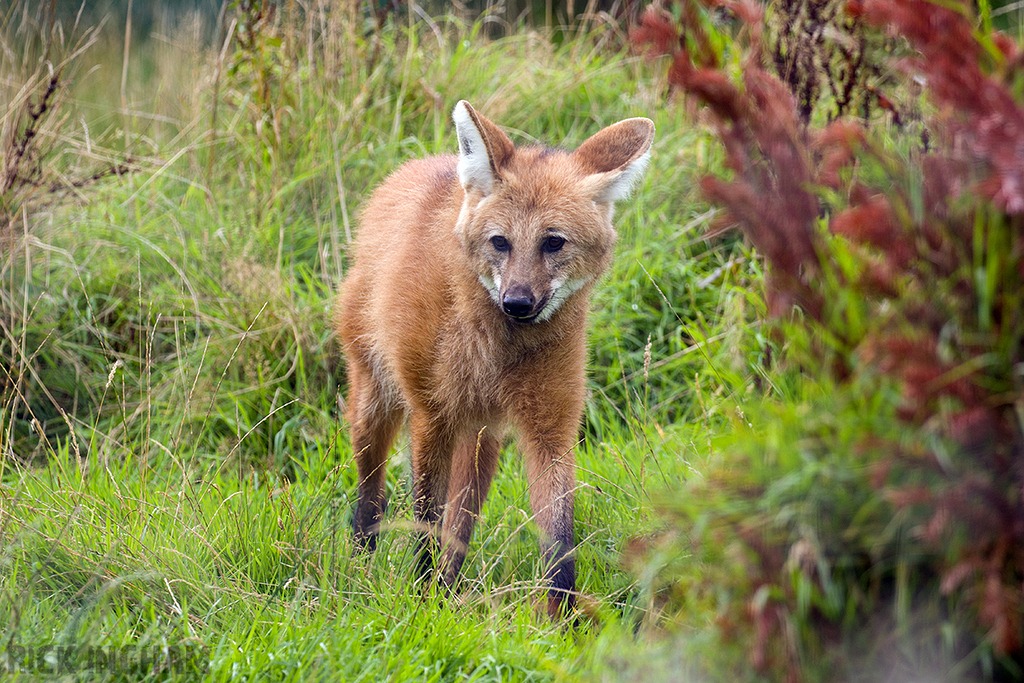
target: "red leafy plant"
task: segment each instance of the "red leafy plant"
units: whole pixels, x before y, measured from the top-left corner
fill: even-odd
[[[1024,76],[1024,52],[1011,39],[977,30],[967,3],[918,0],[849,0],[844,13],[906,42],[910,54],[895,65],[916,83],[923,83],[931,103],[929,148],[884,137],[857,122],[838,120],[823,128],[805,125],[792,92],[770,69],[764,52],[762,6],[750,0],[704,0],[703,6],[686,0],[676,14],[652,7],[632,34],[634,43],[671,58],[669,83],[708,106],[727,156],[729,177],[709,176],[702,181],[708,199],[724,209],[721,225],[738,227],[765,260],[767,309],[776,319],[799,307],[807,329],[837,351],[820,370],[852,386],[855,378],[876,377],[894,383],[899,393],[898,417],[908,438],[899,441],[866,432],[861,438],[865,463],[873,469],[877,494],[916,523],[913,534],[939,590],[951,599],[972,605],[974,637],[989,643],[996,655],[1020,657],[1024,643],[1024,165],[1024,108],[1019,84]],[[737,83],[722,70],[701,11],[728,11],[741,21],[749,45]],[[767,667],[766,649],[773,634],[785,641],[777,650],[798,650],[793,634],[779,628],[778,603],[759,594],[749,599],[755,634],[753,663]],[[759,559],[766,583],[798,549],[743,528],[739,534]]]

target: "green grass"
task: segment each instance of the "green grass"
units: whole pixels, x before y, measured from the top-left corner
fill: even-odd
[[[665,527],[654,510],[660,491],[701,475],[731,388],[748,384],[759,349],[730,332],[759,305],[741,289],[758,268],[735,240],[705,242],[701,237],[713,215],[694,191],[699,174],[721,161],[706,132],[691,125],[680,108],[665,107],[662,67],[622,51],[617,27],[600,26],[556,46],[543,34],[523,29],[499,41],[481,38],[481,25],[400,20],[364,34],[360,18],[316,13],[302,30],[264,30],[251,48],[204,49],[183,30],[168,40],[134,40],[128,64],[146,64],[122,84],[122,37],[108,33],[75,61],[77,75],[39,139],[45,181],[89,177],[111,160],[130,156],[131,172],[84,181],[72,194],[25,186],[4,198],[16,221],[0,254],[0,507],[0,654],[49,645],[66,649],[70,669],[110,680],[255,679],[550,681],[636,675],[633,633],[664,622],[656,581],[622,556],[624,547]],[[398,456],[387,473],[392,502],[387,533],[374,557],[354,556],[349,528],[356,475],[339,405],[344,396],[342,360],[329,325],[332,296],[346,268],[347,242],[371,188],[406,159],[454,149],[449,113],[458,99],[467,99],[518,139],[574,146],[605,125],[636,114],[654,117],[658,130],[651,167],[635,198],[619,207],[619,254],[594,303],[591,386],[580,453],[576,517],[581,590],[588,615],[576,632],[550,622],[534,607],[543,594],[542,571],[518,453],[507,449],[467,558],[462,588],[448,600],[414,585],[408,467]],[[184,667],[86,668],[97,647],[197,652],[205,672]],[[53,654],[25,660],[17,680],[68,672]],[[646,663],[646,681],[678,673],[677,652]],[[8,26],[7,45],[32,59],[40,56]],[[10,60],[0,66],[14,84],[32,76]]]

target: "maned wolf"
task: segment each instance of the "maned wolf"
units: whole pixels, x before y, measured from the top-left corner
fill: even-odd
[[[505,429],[512,427],[522,448],[532,507],[549,569],[548,611],[554,617],[571,612],[575,604],[574,519],[574,451],[585,394],[586,319],[591,289],[609,264],[616,235],[612,225],[613,203],[627,196],[647,164],[655,126],[645,117],[625,120],[601,130],[572,152],[539,147],[516,148],[498,127],[461,100],[453,112],[460,155],[440,156],[405,163],[377,189],[363,213],[352,266],[339,296],[335,322],[346,354],[349,385],[348,413],[358,470],[358,500],[353,523],[357,543],[374,550],[385,506],[385,467],[392,441],[407,415],[411,426],[414,516],[423,529],[418,557],[421,574],[429,573],[436,553],[441,580],[451,587],[462,565],[474,525],[496,469]]]

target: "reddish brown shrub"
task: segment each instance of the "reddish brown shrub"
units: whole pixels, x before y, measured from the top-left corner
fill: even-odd
[[[727,156],[731,178],[709,177],[702,184],[709,199],[727,212],[725,220],[740,229],[767,262],[768,311],[776,317],[800,306],[810,329],[840,349],[843,362],[820,368],[844,382],[853,374],[890,379],[902,397],[898,416],[923,445],[912,458],[897,445],[865,433],[865,454],[871,453],[874,479],[886,499],[918,520],[916,539],[942,563],[932,568],[942,592],[973,603],[977,634],[1002,654],[1019,653],[1024,643],[1024,331],[1024,112],[1019,85],[1024,74],[1021,47],[1003,35],[981,36],[970,18],[970,6],[921,0],[857,0],[846,5],[848,14],[906,41],[914,55],[898,63],[903,72],[925,85],[935,111],[928,124],[934,148],[922,151],[914,141],[889,140],[842,120],[821,129],[806,126],[792,90],[766,70],[759,14],[751,5],[706,0],[705,6],[728,8],[747,23],[748,47],[740,83],[733,82],[699,46],[708,27],[685,9],[678,24],[653,9],[632,38],[671,58],[669,81],[710,108]],[[762,605],[755,660],[763,662],[771,610]],[[858,300],[860,325],[850,324],[849,301]],[[855,274],[840,253],[856,258]],[[899,145],[917,147],[899,155],[891,150]],[[751,543],[757,555],[769,552]]]

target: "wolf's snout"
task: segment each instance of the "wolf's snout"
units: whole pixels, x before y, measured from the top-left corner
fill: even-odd
[[[503,311],[509,316],[516,319],[523,319],[531,317],[534,313],[534,308],[536,300],[532,293],[524,288],[512,288],[503,296],[502,303]]]

